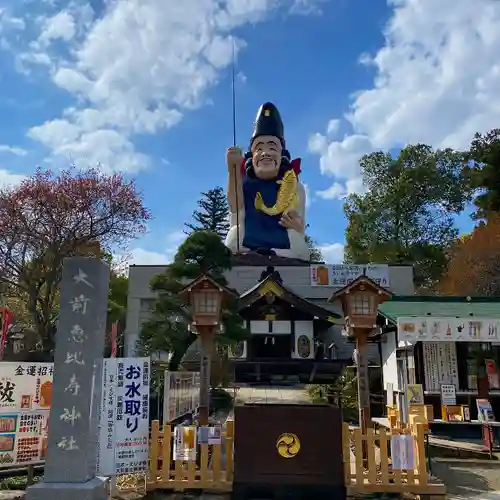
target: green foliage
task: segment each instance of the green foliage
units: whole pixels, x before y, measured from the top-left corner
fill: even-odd
[[[343,418],[344,421],[356,421],[358,417],[357,379],[355,370],[351,369],[345,368],[334,384],[314,384],[307,386],[308,395],[315,404],[324,404],[328,403],[329,395],[340,394]]]
[[[154,304],[151,316],[144,324],[141,330],[138,345],[139,350],[144,356],[160,351],[168,352],[172,354],[169,364],[169,369],[174,370],[178,367],[182,357],[190,346],[196,339],[196,335],[189,330],[192,320],[189,308],[178,296],[179,291],[190,281],[207,272],[222,285],[228,285],[222,273],[231,268],[231,253],[223,243],[217,234],[209,231],[196,231],[189,236],[178,249],[173,262],[163,273],[155,277],[151,283],[151,290],[157,294],[157,298]],[[236,299],[227,301],[222,312],[222,329],[215,339],[219,344],[227,345],[239,340],[247,339],[248,334],[237,311]]]
[[[477,209],[473,216],[476,219],[481,219],[488,218],[488,214],[500,212],[500,129],[494,129],[483,135],[476,133],[470,148],[470,158],[474,165],[472,172],[473,186],[480,191],[474,201]]]
[[[323,256],[320,249],[316,246],[316,242],[309,236],[305,234],[305,238],[310,250],[310,261],[314,263],[319,262],[323,262],[324,260]]]
[[[218,234],[221,239],[225,238],[229,229],[228,215],[229,211],[227,200],[223,188],[218,186],[214,189],[202,193],[201,197],[198,203],[200,210],[195,210],[192,215],[194,223],[184,223],[189,230],[187,234],[201,230],[210,231]]]
[[[471,198],[470,172],[466,165],[467,155],[448,149],[434,151],[427,145],[410,145],[403,149],[395,160],[389,153],[376,152],[365,156],[360,161],[366,193],[349,195],[344,206],[347,219],[345,259],[346,263],[363,263],[414,264],[415,285],[430,287],[438,280],[446,268],[447,260],[446,252],[458,235],[452,215],[460,212]]]
[[[227,390],[220,388],[212,388],[210,392],[210,408],[215,412],[222,411],[226,411],[230,410],[233,406],[233,397]]]

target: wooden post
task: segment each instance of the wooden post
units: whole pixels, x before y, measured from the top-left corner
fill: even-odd
[[[214,340],[214,328],[209,326],[198,327],[200,339],[201,360],[200,367],[200,395],[199,418],[199,425],[204,426],[208,425],[210,400],[210,372]]]
[[[355,329],[356,342],[357,362],[358,395],[359,415],[360,426],[364,434],[371,425],[370,408],[370,389],[368,363],[366,354],[367,346],[367,332],[363,329]]]

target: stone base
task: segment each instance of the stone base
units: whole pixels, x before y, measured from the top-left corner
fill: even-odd
[[[108,500],[108,489],[106,481],[99,478],[95,478],[85,483],[51,483],[41,482],[27,488],[25,499],[28,500]]]

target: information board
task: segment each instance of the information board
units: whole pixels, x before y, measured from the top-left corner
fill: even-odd
[[[164,423],[169,423],[183,416],[195,412],[199,406],[200,384],[200,376],[198,372],[165,371],[164,398]]]
[[[104,360],[102,387],[101,413],[98,451],[97,472],[103,476],[109,476],[146,471],[148,466],[149,416],[150,358],[110,358]]]
[[[44,460],[47,448],[48,420],[52,397],[53,363],[27,363],[1,362],[0,367],[0,467],[7,467],[17,465],[25,465],[39,463]]]

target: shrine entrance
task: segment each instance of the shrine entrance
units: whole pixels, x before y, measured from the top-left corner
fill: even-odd
[[[290,335],[253,335],[250,341],[250,352],[254,359],[290,359],[291,342]]]

